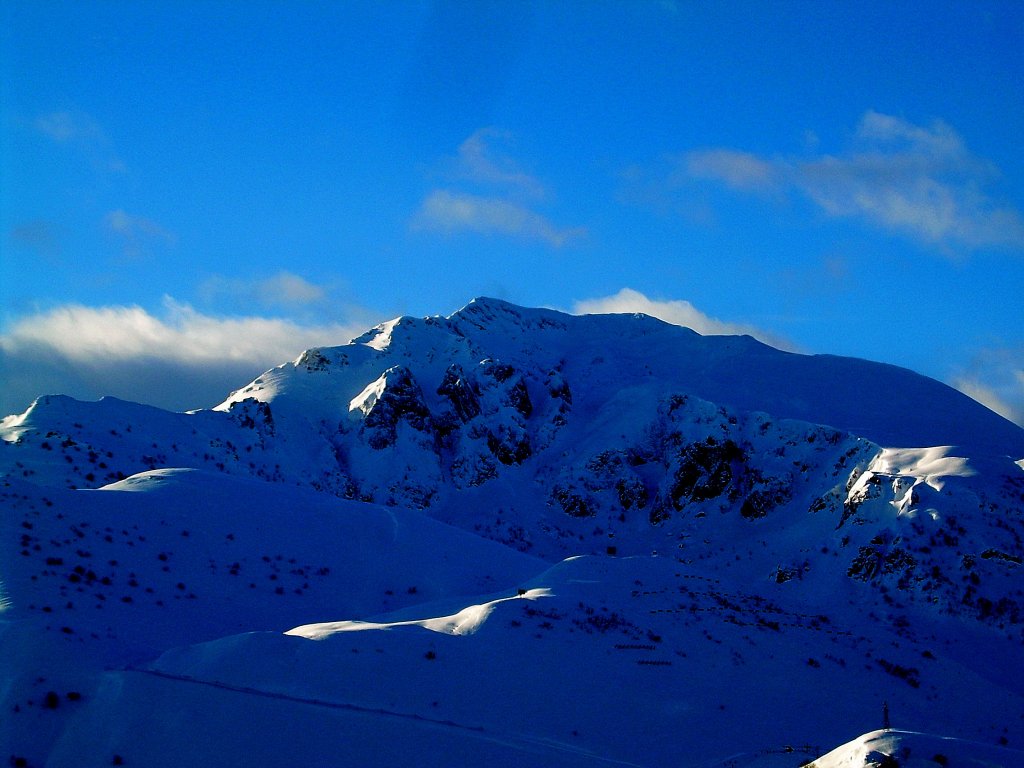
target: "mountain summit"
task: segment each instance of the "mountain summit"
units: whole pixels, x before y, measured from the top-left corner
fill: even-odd
[[[933,380],[894,366],[831,355],[804,355],[779,351],[747,336],[707,336],[640,314],[572,316],[551,310],[523,308],[497,299],[479,298],[447,318],[400,318],[378,326],[345,346],[307,352],[333,358],[343,368],[358,344],[377,350],[376,362],[399,358],[412,359],[415,373],[431,386],[437,378],[433,363],[440,358],[470,370],[485,359],[499,360],[539,376],[541,369],[564,370],[588,398],[607,400],[626,387],[648,386],[653,394],[676,390],[735,410],[768,412],[776,418],[793,418],[846,430],[884,445],[962,445],[965,449],[1024,456],[1024,431],[963,394]]]
[[[283,717],[295,740],[255,737],[267,763],[422,765],[440,763],[711,765],[742,752],[748,765],[772,765],[799,750],[806,761],[877,727],[883,701],[899,714],[899,727],[992,745],[1003,755],[1024,744],[1024,686],[1009,671],[1024,662],[1024,431],[953,389],[904,369],[850,358],[781,352],[746,336],[707,336],[642,315],[573,316],[482,297],[448,317],[396,318],[340,346],[314,348],[260,376],[212,409],[176,414],[109,398],[93,403],[44,395],[24,413],[0,421],[4,547],[0,573],[4,706],[19,716],[1,735],[13,756],[51,764],[111,764],[100,743],[144,764],[221,764],[237,757],[233,728]],[[203,755],[174,726],[196,716],[215,737]],[[345,734],[345,758],[326,758],[337,745],[325,733]]]

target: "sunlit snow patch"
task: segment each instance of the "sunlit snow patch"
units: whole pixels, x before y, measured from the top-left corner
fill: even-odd
[[[969,466],[966,458],[949,455],[952,448],[947,446],[925,448],[885,448],[875,460],[869,470],[875,472],[913,476],[922,479],[929,485],[938,490],[942,489],[944,477],[970,477],[978,473]]]
[[[954,449],[948,445],[922,448],[885,448],[875,458],[850,489],[850,498],[872,496],[866,486],[883,482],[891,484],[893,497],[890,503],[902,514],[914,514],[920,510],[937,519],[938,511],[931,507],[929,499],[942,492],[950,478],[968,478],[979,474],[978,470],[970,464],[967,458],[951,455]]]
[[[384,623],[357,621],[348,621],[328,622],[305,625],[291,629],[283,634],[303,637],[314,640],[320,640],[337,633],[372,630],[384,630],[405,626],[418,626],[431,631],[452,635],[469,635],[478,631],[499,603],[520,599],[535,599],[552,595],[548,588],[534,588],[513,597],[503,598],[477,605],[471,605],[452,615],[442,617]]]
[[[198,473],[196,469],[192,468],[168,467],[138,473],[119,481],[103,486],[97,489],[103,491],[128,491],[133,492],[148,491],[161,486],[179,476]]]
[[[391,341],[392,334],[395,328],[404,318],[401,317],[379,324],[366,333],[352,340],[352,344],[363,344],[376,350],[381,351],[387,348]]]
[[[0,419],[0,439],[10,443],[16,443],[24,432],[30,428],[26,425],[26,420],[31,410],[31,407],[21,414],[13,414]]]
[[[900,730],[881,730],[865,734],[850,742],[839,747],[809,764],[808,768],[868,768],[881,765],[947,765],[982,768],[1010,768],[1021,765],[1023,754],[1014,750],[992,746],[971,741]]]
[[[354,398],[349,402],[349,411],[354,412],[358,411],[358,415],[365,416],[369,414],[384,392],[387,384],[387,378],[390,368],[374,381],[368,385]]]

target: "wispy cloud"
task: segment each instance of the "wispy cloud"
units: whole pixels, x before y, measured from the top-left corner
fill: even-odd
[[[287,308],[296,308],[320,304],[325,301],[328,295],[328,289],[310,282],[301,276],[283,270],[267,278],[246,280],[216,275],[204,280],[199,289],[200,295],[207,301],[213,301],[223,296],[255,302],[266,308],[282,307]]]
[[[163,245],[173,245],[177,239],[175,235],[151,219],[129,214],[122,209],[118,209],[109,212],[104,218],[104,228],[121,242],[124,255],[129,258],[136,258],[143,255],[154,246]]]
[[[98,123],[89,115],[79,112],[58,111],[37,117],[33,124],[42,133],[58,143],[65,143],[73,141],[101,141],[106,140],[104,134]]]
[[[280,304],[285,305],[304,305],[321,302],[327,297],[325,289],[289,272],[283,271],[258,283],[257,291],[263,302],[270,305]]]
[[[724,149],[713,149],[688,153],[684,158],[685,174],[696,179],[714,179],[735,190],[742,191],[768,191],[774,189],[780,181],[778,169],[775,164],[749,153]]]
[[[573,314],[627,313],[643,313],[676,325],[684,326],[704,335],[749,335],[777,348],[792,351],[796,348],[791,342],[772,332],[749,324],[722,321],[705,314],[687,300],[659,300],[651,299],[642,293],[629,288],[624,288],[612,296],[577,301],[571,310]]]
[[[981,350],[966,368],[960,371],[953,377],[951,384],[961,391],[1007,419],[1024,427],[1024,347],[1010,348],[1002,347]]]
[[[486,197],[441,189],[430,192],[412,220],[413,229],[429,230],[450,234],[462,231],[472,231],[483,234],[496,234],[543,241],[557,249],[586,234],[584,228],[560,228],[544,216],[516,202],[498,197]]]
[[[557,225],[537,207],[549,196],[547,188],[537,177],[527,171],[506,151],[513,139],[512,134],[493,128],[484,128],[475,132],[460,144],[456,156],[442,164],[443,174],[449,183],[428,192],[409,223],[413,230],[438,232],[450,235],[462,232],[504,236],[544,242],[555,248],[560,248],[585,236],[586,228]]]
[[[33,123],[34,129],[58,144],[72,146],[83,152],[99,170],[116,174],[123,173],[128,169],[125,164],[113,151],[110,141],[102,127],[92,116],[80,111],[57,111],[36,117]]]
[[[882,229],[897,232],[942,251],[971,250],[993,247],[1024,251],[1024,217],[1019,210],[986,191],[1000,176],[994,164],[972,154],[954,129],[940,120],[921,127],[901,118],[870,111],[861,118],[850,150],[839,154],[820,154],[809,157],[769,157],[729,148],[702,149],[686,153],[668,183],[678,185],[688,180],[715,181],[734,191],[747,193],[800,194],[829,216],[855,218]]]
[[[531,198],[542,199],[546,194],[546,188],[539,179],[523,170],[518,161],[512,158],[504,148],[513,142],[513,137],[511,133],[490,127],[477,130],[459,146],[454,175],[470,182],[498,187],[517,192]]]
[[[362,332],[366,326],[346,323],[302,324],[286,319],[256,316],[222,317],[203,313],[167,297],[161,313],[155,315],[138,306],[91,307],[79,305],[66,305],[19,319],[0,338],[0,377],[7,382],[0,396],[0,409],[4,414],[25,408],[38,394],[63,393],[87,399],[109,394],[177,410],[215,404],[230,392],[264,370],[296,357],[306,347],[344,343]]]

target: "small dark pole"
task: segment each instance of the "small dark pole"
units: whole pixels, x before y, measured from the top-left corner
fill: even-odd
[[[887,730],[891,728],[889,706],[887,701],[883,701],[883,729]]]

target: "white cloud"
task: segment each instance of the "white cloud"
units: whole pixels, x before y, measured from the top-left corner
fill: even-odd
[[[704,335],[749,335],[778,349],[795,350],[793,344],[772,332],[747,324],[720,321],[703,313],[687,300],[654,300],[633,289],[623,288],[616,294],[606,297],[577,301],[572,308],[572,314],[628,313],[643,313],[676,325],[684,326]]]
[[[283,319],[253,316],[219,317],[205,314],[167,297],[159,317],[137,306],[89,307],[69,304],[19,319],[0,338],[0,377],[8,382],[0,396],[0,409],[5,413],[23,409],[39,394],[63,393],[82,398],[96,398],[106,394],[175,409],[211,406],[264,370],[294,358],[305,348],[321,345],[343,344],[366,329],[364,325],[344,324],[306,325]]]
[[[584,228],[560,228],[544,216],[518,203],[498,197],[487,197],[440,189],[432,192],[425,198],[412,223],[414,229],[437,231],[450,234],[460,231],[472,231],[484,234],[497,234],[544,241],[553,247],[559,248],[585,235]]]
[[[282,270],[276,274],[262,279],[248,280],[237,279],[216,275],[206,279],[199,288],[200,293],[208,302],[224,295],[248,301],[254,301],[265,307],[287,307],[294,308],[319,304],[326,300],[328,292],[325,287],[311,283],[301,276]]]
[[[151,219],[126,213],[123,209],[117,209],[108,213],[104,218],[104,225],[107,231],[116,237],[121,242],[125,257],[134,258],[141,256],[155,245],[173,245],[176,241],[176,236]]]
[[[921,127],[900,118],[869,111],[863,116],[857,128],[855,146],[845,153],[804,158],[766,158],[727,147],[688,152],[682,159],[683,178],[717,181],[736,192],[801,192],[829,216],[857,218],[884,229],[898,232],[941,250],[997,247],[1024,251],[1024,216],[1015,208],[984,192],[985,187],[998,178],[998,170],[990,163],[969,153],[961,137],[948,125],[940,120]]]
[[[243,317],[218,317],[200,313],[188,305],[165,297],[163,317],[158,317],[137,306],[88,307],[80,305],[67,305],[19,320],[0,340],[6,350],[11,351],[30,346],[47,346],[68,359],[86,362],[107,359],[159,358],[187,362],[209,362],[222,359],[255,361],[276,364],[293,357],[306,346],[336,342],[343,343],[361,331],[344,325],[303,326],[288,320],[253,316]]]

